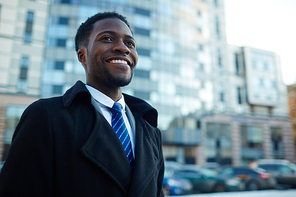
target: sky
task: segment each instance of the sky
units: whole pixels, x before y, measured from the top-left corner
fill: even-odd
[[[296,0],[224,0],[225,9],[226,25],[227,42],[232,45],[253,47],[277,53],[280,57],[281,65],[281,70],[283,78],[283,82],[288,85],[296,83]]]

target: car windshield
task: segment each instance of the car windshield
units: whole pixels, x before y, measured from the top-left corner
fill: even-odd
[[[200,168],[200,172],[204,175],[208,177],[216,177],[217,176],[217,172],[213,170],[205,168]]]

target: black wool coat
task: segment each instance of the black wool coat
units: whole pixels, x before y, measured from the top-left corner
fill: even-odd
[[[82,197],[154,197],[163,196],[162,185],[164,170],[161,135],[160,131],[157,127],[157,111],[144,101],[128,95],[124,95],[126,103],[135,118],[136,133],[135,152],[135,166],[132,170],[119,140],[113,129],[106,120],[94,107],[91,102],[91,96],[83,83],[79,81],[62,96],[48,99],[41,99],[32,104],[25,110],[15,131],[7,159],[0,175],[0,197],[7,197]]]

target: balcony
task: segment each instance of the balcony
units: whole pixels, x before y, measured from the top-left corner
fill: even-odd
[[[173,127],[175,128],[170,128],[167,130],[162,132],[162,135],[163,143],[169,145],[176,145],[191,146],[195,146],[200,144],[201,142],[201,130],[191,130],[178,127]]]

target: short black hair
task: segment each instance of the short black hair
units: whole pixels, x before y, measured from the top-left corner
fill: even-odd
[[[77,31],[75,38],[75,48],[76,52],[78,51],[81,46],[86,46],[88,43],[90,34],[92,33],[94,23],[95,23],[100,20],[108,18],[117,18],[124,22],[129,28],[131,31],[132,32],[128,22],[125,17],[121,15],[116,12],[105,12],[101,13],[98,13],[88,18],[85,22],[80,25]]]

